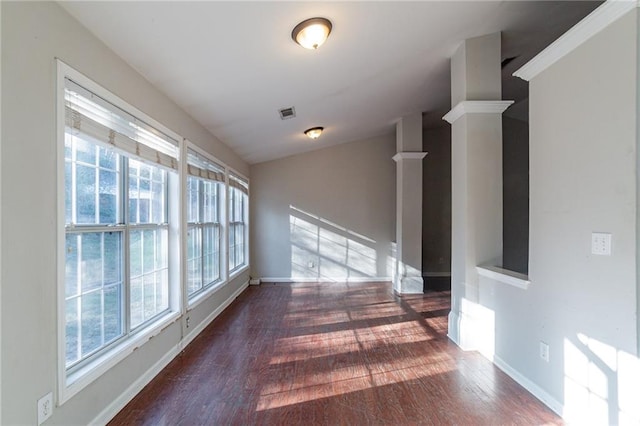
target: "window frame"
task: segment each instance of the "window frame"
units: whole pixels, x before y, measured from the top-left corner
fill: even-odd
[[[125,158],[126,167],[125,184],[124,188],[126,193],[125,202],[125,235],[126,245],[124,249],[125,257],[125,279],[129,281],[125,283],[126,290],[128,290],[126,307],[129,311],[129,316],[125,318],[129,334],[133,334],[141,330],[171,309],[171,281],[169,278],[169,260],[173,252],[169,243],[169,234],[170,230],[169,219],[170,206],[172,201],[169,195],[169,180],[172,178],[168,171],[164,170],[165,176],[165,187],[163,193],[166,203],[164,206],[164,222],[160,223],[147,223],[138,221],[132,222],[130,216],[129,204],[130,200],[130,172],[131,168],[129,166],[130,158]],[[132,305],[131,295],[133,275],[131,271],[131,260],[132,256],[131,243],[131,236],[133,232],[144,231],[149,231],[149,230],[166,232],[167,244],[167,265],[168,295],[169,299],[167,308],[162,311],[157,312],[148,319],[134,326],[132,323],[131,303]],[[144,276],[150,274],[143,271],[141,274],[135,276],[135,278],[141,278],[144,282]],[[156,274],[158,270],[154,269],[153,274]],[[178,179],[178,176],[174,176],[173,179]],[[153,182],[153,177],[149,179]],[[138,213],[140,209],[138,206]]]
[[[185,231],[183,237],[183,254],[184,274],[183,279],[185,284],[184,289],[185,310],[188,311],[193,309],[213,294],[228,284],[230,280],[227,260],[228,244],[226,243],[228,230],[226,206],[228,200],[226,188],[228,187],[228,166],[214,156],[208,153],[190,141],[185,139],[183,154],[185,167],[184,180],[182,186],[183,190],[183,215],[184,219],[183,228]],[[188,252],[187,248],[188,242],[188,230],[193,224],[189,222],[187,210],[189,192],[187,187],[188,179],[191,175],[186,171],[187,161],[187,153],[191,151],[220,166],[225,177],[225,181],[221,183],[223,187],[218,189],[218,221],[220,236],[219,257],[220,255],[220,278],[208,286],[204,285],[200,290],[188,295]]]
[[[56,59],[56,134],[55,138],[56,184],[56,270],[57,356],[55,368],[57,372],[57,404],[62,405],[129,356],[148,341],[160,334],[172,323],[186,319],[189,312],[239,276],[250,269],[250,229],[249,216],[250,206],[249,187],[247,190],[244,217],[245,230],[244,247],[245,262],[232,271],[229,270],[229,238],[228,231],[230,176],[235,175],[250,185],[248,178],[171,130],[59,59]],[[65,152],[65,77],[106,101],[177,141],[177,162],[170,165],[178,170],[167,174],[167,195],[168,205],[166,215],[168,234],[167,260],[169,285],[169,309],[146,325],[138,328],[124,337],[120,336],[106,345],[88,361],[71,372],[66,367],[66,321],[65,314],[66,300],[65,271],[66,259]],[[187,295],[187,264],[186,260],[187,224],[187,154],[190,149],[221,166],[224,172],[224,190],[218,186],[219,203],[220,243],[220,280],[190,299]],[[123,307],[129,304],[128,284],[123,283],[129,276],[129,260],[123,247],[131,243],[122,230],[122,271]],[[119,196],[121,216],[128,215],[127,191],[122,190]],[[177,348],[199,330],[199,324],[179,341]],[[129,168],[120,170],[128,190]],[[122,157],[138,159],[121,152],[117,151]],[[171,357],[177,353],[170,350],[165,356]],[[128,324],[122,324],[126,332],[130,328]]]
[[[144,328],[166,313],[170,309],[171,303],[169,299],[167,308],[154,313],[151,317],[136,325],[132,325],[132,300],[131,295],[133,279],[142,278],[150,273],[143,273],[134,277],[131,270],[131,236],[133,232],[150,230],[164,232],[168,238],[169,226],[168,220],[169,202],[169,172],[160,168],[164,175],[162,197],[163,201],[162,214],[164,221],[160,223],[151,223],[132,221],[129,214],[131,161],[144,163],[116,152],[118,156],[116,171],[120,174],[116,180],[118,191],[117,204],[119,208],[114,223],[79,224],[73,222],[69,225],[65,224],[65,240],[68,235],[92,233],[102,234],[116,232],[120,234],[120,293],[120,312],[121,327],[120,334],[115,338],[95,349],[85,356],[80,358],[66,366],[67,374],[71,376],[86,365],[91,364],[94,358],[99,357],[101,353],[118,344]],[[86,292],[79,291],[73,296],[65,295],[65,303],[69,297],[82,298]],[[95,148],[109,148],[100,143],[89,142]],[[99,160],[96,155],[95,170],[100,171]],[[171,252],[167,239],[167,258]],[[87,293],[94,293],[97,289],[92,289]],[[77,162],[72,154],[72,163]],[[75,216],[72,203],[72,217]],[[65,167],[68,162],[65,157]],[[67,336],[65,331],[65,344]],[[77,198],[72,195],[72,200]],[[153,181],[152,177],[148,178]]]
[[[249,248],[250,240],[250,225],[249,221],[250,199],[250,179],[230,167],[227,172],[226,183],[226,208],[227,216],[226,227],[228,233],[226,237],[227,254],[226,267],[229,272],[229,281],[249,269],[250,265],[250,252]],[[244,263],[235,266],[232,270],[230,264],[230,259],[231,245],[230,241],[231,229],[231,191],[240,191],[232,187],[230,183],[233,175],[247,184],[247,193],[243,194],[246,198],[246,202],[244,205],[243,217],[244,231]]]
[[[179,239],[171,236],[180,227],[179,213],[181,209],[171,206],[180,202],[180,177],[183,173],[183,159],[179,157],[177,173],[167,172],[166,188],[167,192],[167,206],[165,226],[168,232],[167,262],[169,286],[169,308],[135,329],[128,330],[130,318],[124,314],[123,335],[71,368],[66,368],[66,320],[65,315],[66,299],[65,276],[66,253],[65,249],[67,230],[66,226],[65,187],[65,78],[70,79],[100,97],[159,130],[178,142],[178,152],[182,153],[180,146],[181,137],[152,118],[58,59],[56,70],[56,116],[57,212],[56,226],[57,230],[57,335],[58,357],[57,361],[58,383],[58,404],[64,403],[133,352],[137,348],[153,337],[157,335],[169,324],[177,319],[183,314],[180,273],[180,253]],[[124,259],[121,272],[123,281],[128,278],[128,262],[125,247],[129,242],[124,230],[121,242]],[[120,214],[122,218],[128,211],[124,204],[127,190],[118,195],[121,199]],[[128,284],[123,283],[123,306],[126,310],[129,302]],[[129,167],[121,170],[121,177],[128,184]],[[120,159],[123,165],[129,161],[124,158],[132,158],[121,154]],[[140,225],[132,224],[134,229]]]

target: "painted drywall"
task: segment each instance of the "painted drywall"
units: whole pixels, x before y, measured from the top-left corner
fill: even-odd
[[[422,270],[428,285],[430,278],[445,278],[451,271],[451,129],[449,125],[423,131],[423,151],[429,152],[423,161],[423,195]]]
[[[552,407],[580,423],[615,424],[640,421],[637,400],[640,390],[640,362],[637,357],[636,278],[637,247],[636,234],[637,201],[636,197],[638,102],[638,13],[635,9],[575,49],[530,81],[530,215],[529,288],[524,290],[483,278],[480,282],[479,304],[493,320],[482,336],[492,344],[497,362],[536,390]],[[612,233],[612,256],[591,255],[591,235],[594,231]],[[541,340],[550,346],[549,363],[538,355]]]
[[[479,295],[479,277],[476,269],[478,265],[496,265],[502,263],[502,119],[499,113],[467,113],[451,123],[452,182],[452,247],[451,280],[452,304],[448,322],[448,335],[463,348],[470,347],[477,335],[465,325],[473,325],[467,307],[468,302],[477,303]],[[500,100],[500,34],[493,34],[464,41],[452,58],[452,100],[461,87],[465,88],[465,97],[473,99],[480,92],[485,100]],[[464,63],[459,60],[460,56],[466,57]],[[465,68],[456,70],[461,66]]]
[[[264,278],[291,278],[317,280],[384,278],[393,276],[389,267],[390,245],[395,236],[395,164],[392,158],[395,153],[395,135],[386,135],[381,137],[348,143],[311,152],[251,166],[252,188],[250,199],[252,256],[252,276]]]
[[[637,324],[637,353],[640,357],[640,262],[637,261],[637,254],[640,253],[640,216],[639,212],[640,206],[640,172],[636,171],[636,203],[637,207],[636,216],[636,282],[637,286],[636,290],[637,304],[636,312]],[[637,12],[636,48],[636,81],[640,82],[640,8]],[[636,168],[640,163],[640,119],[637,119],[636,124]],[[636,111],[640,112],[640,83],[636,84]]]
[[[423,167],[422,160],[426,154],[422,152],[422,113],[418,112],[401,118],[396,124],[396,148],[397,154],[393,157],[396,164],[396,273],[394,277],[394,291],[400,294],[418,294],[424,291],[424,282],[422,275],[422,186]]]
[[[1,245],[2,237],[2,210],[0,207],[0,271],[2,271],[2,243]],[[0,331],[2,330],[2,275],[0,272]],[[0,201],[2,198],[2,153],[1,155],[2,147],[2,143],[0,143]],[[1,114],[2,107],[1,103],[2,95],[2,84],[0,83],[0,139],[1,141],[2,129],[2,112]],[[0,332],[0,384],[2,382],[2,337]],[[0,422],[2,418],[2,386],[0,385]],[[2,81],[2,56],[0,53],[0,82]],[[2,21],[2,7],[0,7],[0,26]]]
[[[491,46],[500,46],[502,35],[498,32],[465,40],[451,59],[452,83],[451,99],[453,107],[463,100],[486,100],[501,99],[501,93],[500,49],[492,49]],[[473,72],[467,71],[473,68]]]
[[[528,271],[529,215],[529,135],[527,122],[503,116],[502,122],[503,128],[503,262],[502,268],[522,273],[526,275]]]
[[[50,391],[56,392],[57,348],[56,283],[56,145],[56,57],[60,59],[179,134],[184,136],[244,174],[249,174],[249,166],[223,144],[212,136],[120,59],[54,2],[1,2],[2,78],[2,99],[1,228],[2,268],[1,272],[2,398],[2,424],[36,424],[36,401]],[[183,319],[167,328],[63,405],[56,408],[48,424],[87,424],[122,394],[132,383],[176,345],[187,332]],[[249,277],[247,271],[191,312],[191,330]]]

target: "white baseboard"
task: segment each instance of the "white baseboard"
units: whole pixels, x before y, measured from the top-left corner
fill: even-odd
[[[274,283],[314,283],[337,282],[343,283],[346,282],[356,283],[363,282],[388,282],[392,281],[392,277],[324,277],[320,278],[300,277],[260,277],[261,282]]]
[[[426,272],[422,274],[424,275],[422,276],[429,278],[436,278],[443,277],[447,278],[451,277],[451,272]]]
[[[180,352],[179,346],[175,345],[159,360],[136,380],[117,398],[111,403],[88,424],[92,425],[105,425],[136,396],[139,392],[177,356]]]
[[[493,362],[497,367],[514,380],[546,405],[557,414],[562,417],[563,416],[564,408],[563,404],[558,401],[540,387],[512,367],[498,356],[494,354],[493,358]]]
[[[246,281],[229,297],[196,326],[195,326],[191,332],[182,338],[182,339],[178,344],[181,352],[190,343],[225,309],[249,286],[249,281]]]
[[[496,354],[494,353],[493,348],[489,351],[482,351],[482,345],[479,347],[473,344],[478,342],[469,342],[465,335],[469,330],[465,332],[460,329],[461,325],[465,328],[464,322],[467,321],[467,324],[473,324],[477,319],[467,313],[459,312],[455,312],[452,310],[449,314],[449,331],[448,338],[464,351],[477,351],[510,377],[561,417],[562,417],[564,410],[563,404],[558,401],[540,387],[511,366]]]
[[[460,341],[458,337],[459,333],[459,316],[457,312],[452,309],[449,313],[448,318],[448,324],[447,331],[448,329],[447,337],[454,343],[463,350],[468,350],[463,348]],[[452,330],[455,330],[455,333],[452,333]]]
[[[396,277],[396,281],[394,284],[394,292],[397,294],[402,295],[423,294],[424,290],[424,278],[421,276],[400,276]]]
[[[479,342],[475,337],[477,333],[475,332],[477,319],[472,312],[467,312],[463,311],[457,312],[452,309],[449,313],[448,318],[448,332],[447,337],[464,351],[476,351],[481,352]],[[490,358],[487,354],[483,354],[486,358]]]
[[[90,422],[90,425],[106,425],[119,412],[158,374],[199,334],[227,307],[248,287],[249,282],[247,281],[199,324],[194,328],[192,332],[182,338],[177,344],[170,348],[168,352],[136,380],[117,398],[112,402]]]
[[[464,351],[477,351],[543,403],[560,416],[563,416],[564,408],[562,404],[543,389],[506,362],[495,353],[495,336],[486,342],[473,337],[488,334],[482,327],[496,329],[483,313],[486,313],[480,305],[469,303],[466,308],[463,302],[462,307],[467,310],[457,312],[452,309],[448,317],[448,338]]]

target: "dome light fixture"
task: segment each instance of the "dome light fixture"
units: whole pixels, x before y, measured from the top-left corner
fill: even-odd
[[[323,127],[314,127],[304,131],[305,135],[306,135],[313,140],[318,139],[322,133],[324,129]]]
[[[332,28],[332,24],[328,19],[320,17],[314,17],[301,22],[294,28],[291,35],[293,40],[304,48],[314,50],[316,49],[324,43],[330,34]]]

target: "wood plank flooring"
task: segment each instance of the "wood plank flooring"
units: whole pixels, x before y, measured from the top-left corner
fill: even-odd
[[[477,353],[462,351],[446,338],[450,292],[435,292],[423,295],[398,297],[392,294],[389,283],[306,283],[302,284],[266,284],[249,288],[147,386],[112,420],[111,425],[437,425],[563,424],[560,419],[529,393]]]

